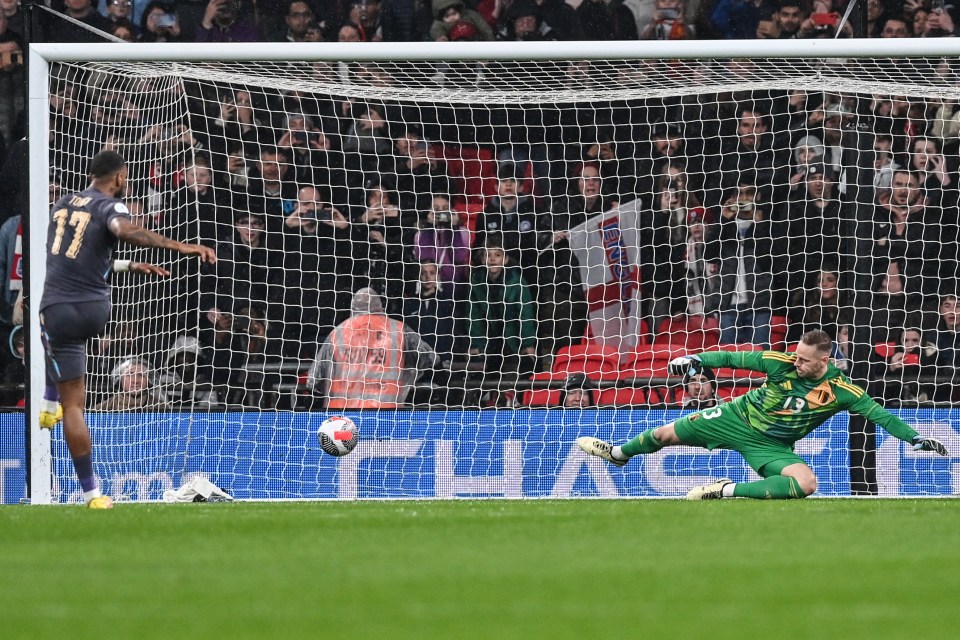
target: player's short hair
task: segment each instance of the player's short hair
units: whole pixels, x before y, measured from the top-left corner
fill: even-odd
[[[122,155],[112,150],[104,150],[95,155],[91,161],[90,168],[91,176],[95,179],[107,178],[115,174],[125,167],[126,162]]]
[[[820,353],[830,353],[832,348],[832,339],[825,331],[817,329],[809,331],[802,335],[801,342],[809,346],[815,347]]]

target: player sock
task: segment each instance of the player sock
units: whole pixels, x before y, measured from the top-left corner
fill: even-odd
[[[84,494],[85,499],[87,499],[87,492],[96,491],[98,496],[99,493],[93,471],[92,455],[87,455],[78,457],[73,459],[73,461],[77,476]]]
[[[791,477],[778,475],[752,482],[740,483],[735,484],[733,496],[738,497],[745,497],[763,499],[777,499],[800,498],[805,496],[797,480]]]
[[[648,454],[656,452],[663,448],[662,444],[654,435],[654,429],[651,428],[637,436],[621,446],[622,457],[626,458],[641,454]]]
[[[59,394],[54,383],[53,383],[48,380],[45,385],[43,396],[40,403],[40,411],[51,414],[56,414],[59,400]]]
[[[59,393],[55,384],[51,381],[47,380],[45,384],[43,399],[51,402],[55,404],[59,401]]]

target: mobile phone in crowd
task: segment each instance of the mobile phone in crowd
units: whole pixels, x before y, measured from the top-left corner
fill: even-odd
[[[170,13],[164,13],[157,18],[156,23],[157,26],[167,28],[172,27],[176,24],[177,20],[176,14]]]
[[[835,12],[831,12],[829,13],[814,13],[809,16],[813,24],[813,25],[821,29],[824,29],[837,26],[839,22],[839,14]]]

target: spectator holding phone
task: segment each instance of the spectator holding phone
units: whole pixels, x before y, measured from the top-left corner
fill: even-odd
[[[240,0],[209,0],[199,27],[196,33],[196,42],[256,42],[261,40],[259,31],[251,19],[242,15],[242,5]]]
[[[695,38],[695,26],[687,21],[686,5],[685,0],[654,0],[654,13],[652,19],[639,33],[639,40],[682,40]]]
[[[813,3],[812,11],[807,19],[803,21],[797,33],[798,38],[830,39],[838,37],[853,37],[852,27],[849,21],[844,22],[840,27],[841,15],[833,10],[830,1],[818,0]]]
[[[141,42],[181,42],[181,31],[179,21],[177,16],[168,4],[156,0],[149,3],[142,14],[139,38]]]
[[[943,0],[932,0],[930,4],[930,9],[923,27],[923,31],[914,33],[918,37],[953,37],[957,35],[956,6],[952,3],[948,4]]]
[[[302,113],[292,113],[286,116],[286,130],[277,142],[278,147],[290,150],[290,155],[296,174],[297,181],[315,184],[319,184],[329,182],[328,176],[318,175],[329,167],[329,160],[325,155],[331,148],[331,142],[322,131],[315,126],[312,119]]]
[[[955,205],[957,201],[956,178],[948,168],[946,157],[940,152],[939,141],[933,138],[917,137],[912,140],[910,159],[910,168],[917,176],[931,206],[942,207]]]
[[[427,212],[425,221],[414,237],[413,255],[415,259],[421,262],[430,261],[437,266],[440,286],[459,299],[465,293],[469,283],[470,253],[470,235],[469,230],[461,226],[458,213],[451,211],[449,196],[444,195],[434,195],[432,208]]]

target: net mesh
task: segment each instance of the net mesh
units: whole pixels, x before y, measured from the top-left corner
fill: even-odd
[[[89,384],[98,437],[98,473],[113,494],[144,498],[192,473],[210,474],[241,497],[680,494],[700,476],[748,477],[726,454],[673,453],[612,476],[578,454],[571,441],[590,432],[620,440],[674,416],[669,411],[729,399],[762,383],[762,375],[719,369],[714,380],[668,379],[669,357],[705,349],[788,349],[807,329],[824,328],[836,341],[835,363],[889,406],[952,402],[956,327],[958,86],[956,61],[944,59],[739,59],[735,60],[261,63],[116,62],[54,65],[50,76],[52,193],[83,189],[90,157],[105,147],[121,151],[131,167],[126,202],[138,223],[171,237],[216,248],[219,262],[211,268],[162,252],[121,247],[117,257],[167,265],[174,276],[152,281],[128,273],[114,276],[114,314],[104,337],[91,345]],[[843,495],[853,483],[873,484],[872,444],[858,424],[835,420],[806,448],[824,487]],[[327,412],[349,412],[361,427],[361,446],[339,462],[319,452],[314,431]],[[71,496],[72,470],[61,442],[56,465],[61,499]],[[514,407],[578,406],[579,398],[617,411],[513,411]],[[946,491],[944,482],[916,471],[909,479],[924,492]],[[388,314],[362,325],[356,312],[379,306]],[[919,463],[897,460],[899,478]]]

